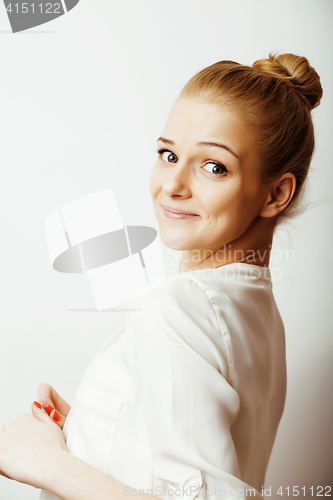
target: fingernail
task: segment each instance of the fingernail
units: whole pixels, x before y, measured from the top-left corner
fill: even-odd
[[[49,415],[50,415],[50,414],[54,408],[52,406],[48,405],[47,404],[44,408]]]
[[[35,406],[41,409],[42,409],[42,406],[36,401],[34,401]]]
[[[60,419],[61,418],[58,412],[55,410],[52,418],[56,421],[58,422]]]

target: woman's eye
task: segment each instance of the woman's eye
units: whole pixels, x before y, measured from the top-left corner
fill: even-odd
[[[224,173],[228,172],[226,168],[223,164],[213,162],[209,162],[202,168],[207,169],[204,167],[209,167],[210,170],[208,170],[209,172],[214,174],[216,175],[220,175]]]
[[[160,156],[162,160],[168,163],[176,163],[178,160],[178,158],[172,151],[164,149],[159,149],[161,150],[157,150],[157,152]]]

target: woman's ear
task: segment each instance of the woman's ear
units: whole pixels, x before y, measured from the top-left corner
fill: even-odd
[[[268,218],[276,216],[286,208],[290,202],[294,194],[296,187],[296,180],[295,175],[289,172],[282,175],[270,188],[266,199],[259,214],[261,217]]]

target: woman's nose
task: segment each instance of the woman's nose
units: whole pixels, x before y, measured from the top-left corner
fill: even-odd
[[[187,197],[191,194],[190,183],[190,178],[189,167],[184,164],[177,163],[173,166],[169,168],[165,178],[164,179],[162,188],[165,194],[170,197],[177,196]]]

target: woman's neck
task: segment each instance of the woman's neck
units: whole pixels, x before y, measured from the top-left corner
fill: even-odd
[[[182,252],[179,269],[179,273],[197,269],[217,268],[231,263],[240,262],[267,267],[269,266],[274,227],[271,220],[265,219],[261,218],[252,222],[253,223],[243,235],[236,240],[232,241],[220,248],[209,250],[186,250]]]

